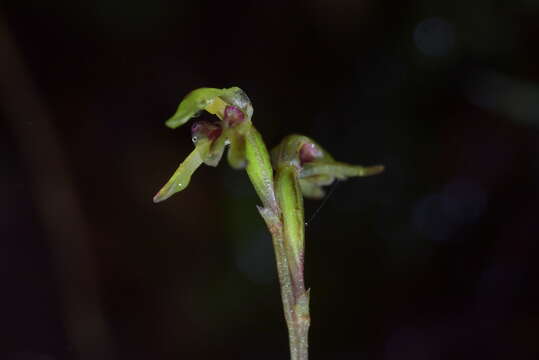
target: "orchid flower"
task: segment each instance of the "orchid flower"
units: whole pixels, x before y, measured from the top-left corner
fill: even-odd
[[[324,196],[323,186],[329,185],[336,180],[379,174],[384,169],[381,165],[365,167],[338,162],[325,150],[310,138],[299,135],[288,135],[272,152],[270,156],[260,134],[252,124],[253,107],[247,96],[238,86],[226,89],[203,88],[192,91],[181,102],[176,112],[166,123],[167,127],[176,128],[184,124],[203,110],[218,117],[217,122],[197,121],[191,127],[192,138],[195,148],[180,165],[173,175],[154,197],[154,202],[159,202],[186,188],[195,170],[203,164],[215,166],[219,163],[228,145],[227,161],[235,169],[245,169],[263,205],[257,208],[271,233],[275,252],[284,312],[289,334],[291,360],[308,360],[308,330],[310,325],[309,306],[309,293],[304,284],[304,221],[303,196],[318,199]]]

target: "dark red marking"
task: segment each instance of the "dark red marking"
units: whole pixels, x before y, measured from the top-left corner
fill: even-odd
[[[309,143],[304,143],[300,149],[299,155],[301,164],[308,163],[313,161],[318,158],[322,156],[322,152],[317,148],[315,144]]]
[[[210,140],[214,140],[220,136],[222,132],[222,128],[218,124],[205,121],[198,121],[192,125],[191,129],[191,133],[193,137],[201,138],[204,137]]]
[[[230,105],[226,107],[224,113],[224,119],[223,119],[228,126],[232,127],[244,121],[245,119],[245,115],[238,107]]]

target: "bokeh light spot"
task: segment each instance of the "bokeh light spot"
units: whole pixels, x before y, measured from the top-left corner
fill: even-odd
[[[535,126],[539,126],[539,85],[535,82],[527,81],[519,79],[500,73],[492,71],[481,71],[476,76],[469,80],[466,90],[470,102],[479,107],[499,113],[518,123]]]

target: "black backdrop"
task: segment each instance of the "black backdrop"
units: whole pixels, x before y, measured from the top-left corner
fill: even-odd
[[[368,165],[382,163],[388,169],[383,175],[340,183],[307,229],[307,281],[312,290],[311,359],[535,359],[539,352],[537,298],[538,249],[539,109],[538,1],[518,0],[508,3],[486,0],[376,2],[371,0],[249,1],[96,0],[83,2],[3,0],[0,57],[2,110],[0,128],[0,359],[286,359],[288,350],[270,239],[254,206],[259,202],[244,173],[225,166],[200,168],[188,190],[157,206],[150,199],[191,149],[188,126],[172,132],[162,124],[174,111],[181,97],[194,88],[240,86],[252,99],[255,110],[254,121],[270,148],[288,133],[303,133],[316,139],[340,160]],[[307,201],[307,218],[320,202]]]

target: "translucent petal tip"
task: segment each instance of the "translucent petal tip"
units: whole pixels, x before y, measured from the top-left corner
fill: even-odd
[[[167,199],[171,195],[167,196],[161,191],[159,191],[153,198],[153,203],[158,203],[163,201]]]

